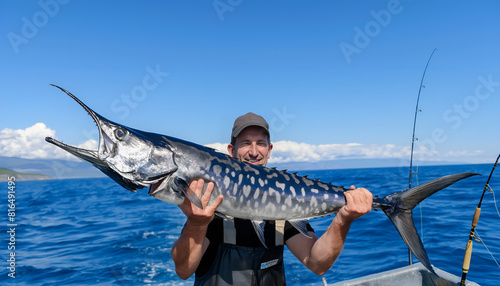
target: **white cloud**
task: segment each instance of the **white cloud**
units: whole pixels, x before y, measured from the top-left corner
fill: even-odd
[[[373,159],[374,158],[401,158],[408,159],[411,150],[407,147],[396,146],[392,144],[378,145],[373,144],[367,145],[358,143],[338,144],[323,144],[317,145],[305,143],[301,143],[290,141],[278,141],[273,143],[273,148],[271,157],[269,161],[271,163],[304,162],[314,162],[327,160],[351,158]],[[204,146],[213,148],[220,152],[227,154],[227,143],[211,143]]]
[[[289,141],[280,141],[273,143],[274,146],[270,162],[275,163],[298,162],[313,162],[327,160],[351,158],[362,158],[366,159],[377,158],[400,158],[405,156],[410,153],[405,151],[403,147],[398,147],[392,144],[378,145],[366,145],[358,143],[338,144],[324,144],[316,145],[304,143],[300,143]]]
[[[36,124],[25,129],[19,129],[15,130],[8,128],[6,128],[0,131],[0,156],[15,157],[30,159],[57,159],[78,160],[76,157],[61,149],[45,141],[45,137],[51,137],[56,138],[55,131],[49,128],[43,123],[36,123]],[[86,142],[76,147],[97,150],[97,142],[94,140],[87,140]]]
[[[228,143],[213,143],[211,144],[207,144],[203,146],[205,146],[214,149],[220,153],[229,154],[227,150]]]
[[[358,143],[338,144],[322,144],[318,145],[288,141],[278,141],[273,143],[274,146],[269,163],[307,162],[314,162],[327,160],[353,158],[362,159],[373,159],[394,158],[409,159],[410,151],[410,146],[398,146],[391,144],[378,145],[374,144],[367,145]],[[79,160],[79,159],[65,151],[45,141],[45,137],[55,137],[56,132],[48,127],[43,123],[37,123],[29,128],[15,130],[7,128],[0,131],[0,156],[14,157],[18,157],[30,159],[54,159]],[[435,150],[428,150],[423,146],[415,148],[414,159],[418,160],[435,161],[445,160],[454,161],[458,158],[462,159],[467,158],[474,159],[480,156],[483,152],[477,150],[473,152],[464,151],[458,152],[451,151],[445,154],[441,154]],[[204,146],[216,149],[218,151],[227,154],[227,143],[212,143]],[[97,150],[97,142],[91,139],[77,146],[84,149]]]

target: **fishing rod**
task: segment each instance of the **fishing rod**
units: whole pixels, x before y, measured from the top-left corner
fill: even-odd
[[[419,109],[419,101],[421,92],[423,85],[424,78],[430,61],[433,55],[437,49],[435,48],[432,52],[427,62],[424,70],[422,76],[418,93],[415,112],[414,118],[413,129],[412,141],[411,148],[410,162],[409,179],[409,187],[410,189],[412,185],[413,167],[413,156],[415,137],[416,124],[417,120],[417,115],[420,110]],[[408,250],[409,262],[410,266],[412,263],[412,254],[410,250]]]
[[[462,276],[460,285],[465,286],[466,276],[469,270],[471,258],[473,242],[475,229],[478,223],[479,218],[481,210],[482,201],[486,191],[489,187],[489,182],[495,169],[500,157],[500,153],[494,164],[487,181],[484,188],[483,192],[478,205],[475,211],[473,218],[471,230],[469,235],[469,239],[466,246],[463,264],[462,271]]]
[[[424,70],[422,76],[418,93],[415,112],[414,118],[413,131],[411,149],[410,163],[409,184],[409,188],[411,188],[412,182],[412,170],[413,154],[415,138],[415,134],[417,118],[417,115],[420,110],[419,109],[419,101],[421,92],[423,85],[423,83],[427,68],[432,57],[434,53],[437,49],[435,48],[432,52],[428,60]]]

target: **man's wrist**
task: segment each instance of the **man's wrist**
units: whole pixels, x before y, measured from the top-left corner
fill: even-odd
[[[191,231],[198,231],[196,232],[206,231],[208,227],[209,223],[198,222],[188,219],[186,222],[186,224],[185,229],[189,229]]]
[[[349,228],[353,220],[351,219],[342,212],[342,210],[337,213],[333,220],[333,223],[337,224],[338,227],[343,228]]]

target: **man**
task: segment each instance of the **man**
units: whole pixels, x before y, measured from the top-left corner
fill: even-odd
[[[220,195],[210,206],[208,204],[213,188],[213,182],[207,184],[205,193],[201,196],[205,183],[202,179],[191,182],[190,188],[200,196],[204,209],[199,209],[187,199],[179,206],[188,219],[179,238],[172,248],[172,257],[175,263],[177,275],[184,280],[196,273],[195,285],[286,285],[283,262],[283,243],[309,269],[318,275],[322,275],[329,270],[343,249],[346,236],[352,222],[370,211],[373,199],[371,193],[363,188],[356,189],[352,185],[349,191],[345,192],[346,205],[338,211],[327,230],[318,238],[308,223],[308,231],[311,238],[307,237],[300,233],[286,221],[266,222],[264,233],[266,246],[260,242],[250,222],[242,219],[224,219],[214,216],[214,212],[223,199]],[[266,166],[273,147],[271,143],[268,124],[262,117],[253,113],[248,113],[235,119],[230,143],[228,147],[229,154],[236,159],[251,164]]]

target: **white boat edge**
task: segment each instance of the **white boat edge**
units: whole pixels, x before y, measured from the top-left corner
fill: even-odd
[[[398,286],[436,285],[443,286],[459,285],[461,278],[445,271],[439,269],[434,266],[433,267],[435,271],[440,277],[437,277],[431,273],[420,263],[416,263],[407,266],[358,278],[339,282],[331,284],[323,284],[331,286],[355,286],[359,285],[368,286],[387,286],[391,285]],[[467,280],[466,281],[466,286],[480,286],[477,283]]]

